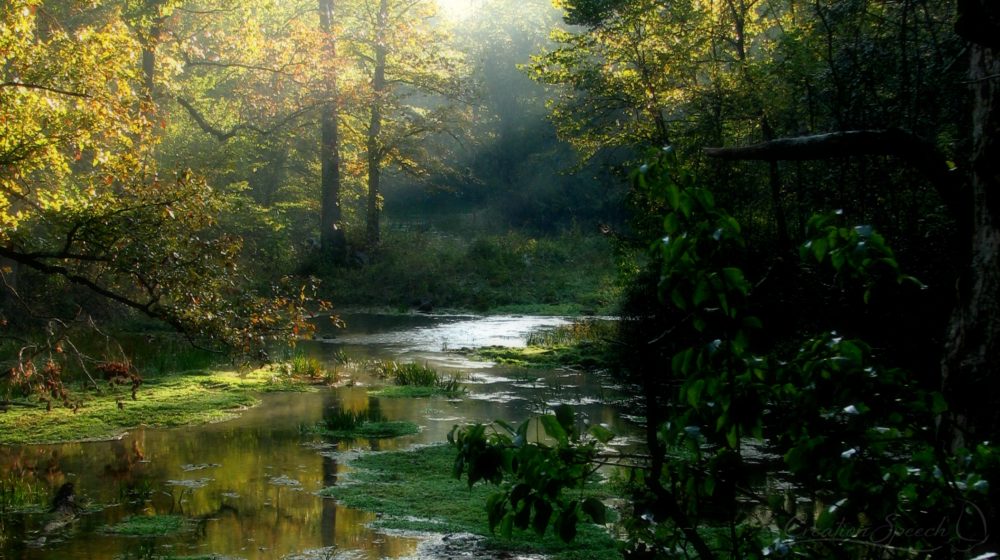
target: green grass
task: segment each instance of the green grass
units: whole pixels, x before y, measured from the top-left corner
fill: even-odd
[[[603,559],[620,557],[615,543],[605,531],[595,525],[582,525],[575,541],[563,544],[550,529],[543,538],[530,531],[516,531],[511,541],[489,534],[484,504],[496,487],[479,484],[470,489],[465,481],[453,478],[451,474],[456,452],[448,446],[433,446],[402,452],[364,454],[351,462],[353,469],[347,483],[324,489],[321,493],[349,507],[383,514],[375,524],[380,528],[440,533],[467,532],[487,536],[486,546],[499,551],[520,551],[546,554],[558,559]]]
[[[385,418],[378,409],[369,408],[362,411],[350,411],[336,410],[326,414],[322,422],[313,427],[304,428],[305,432],[318,434],[343,439],[358,439],[362,438],[373,439],[391,438],[419,433],[419,426],[409,421],[391,421]]]
[[[464,394],[462,391],[450,392],[442,388],[438,387],[408,386],[387,386],[370,391],[369,395],[385,398],[412,398],[416,399],[438,397],[455,397]]]
[[[515,366],[549,368],[565,366],[592,369],[609,368],[615,361],[615,357],[609,346],[617,335],[615,322],[607,320],[582,320],[571,324],[541,331],[528,336],[526,347],[520,348],[498,347],[488,347],[476,349],[469,352],[471,357]]]
[[[76,412],[69,408],[55,407],[48,413],[42,405],[36,408],[17,407],[0,416],[0,431],[2,443],[12,445],[107,439],[114,437],[136,426],[171,427],[220,421],[232,418],[241,410],[259,403],[258,392],[311,390],[306,384],[276,375],[274,371],[264,369],[241,375],[232,371],[213,371],[166,375],[145,379],[134,401],[129,395],[105,390],[100,394],[80,388],[73,395],[73,401],[80,400],[81,406]]]
[[[173,515],[154,515],[152,516],[132,516],[115,525],[107,527],[104,532],[117,535],[143,537],[162,536],[179,532],[187,528],[187,522],[184,517]]]
[[[461,385],[462,378],[456,374],[446,377],[428,366],[415,363],[403,363],[392,360],[377,360],[366,364],[367,369],[382,378],[392,381],[395,385],[374,390],[370,393],[374,395],[390,398],[425,398],[437,396],[456,397],[465,394],[466,390]]]
[[[47,507],[48,497],[46,489],[39,483],[30,481],[9,474],[4,478],[0,479],[0,513],[14,512],[43,511]]]

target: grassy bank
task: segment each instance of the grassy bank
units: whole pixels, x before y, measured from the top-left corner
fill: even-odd
[[[441,533],[465,532],[487,536],[485,546],[498,551],[522,551],[548,554],[557,559],[603,559],[620,557],[614,542],[602,528],[592,525],[583,525],[575,541],[567,544],[559,540],[551,529],[541,539],[533,531],[517,532],[510,541],[491,535],[488,528],[485,509],[486,499],[496,488],[479,484],[470,489],[464,480],[457,480],[451,475],[455,456],[454,450],[447,446],[434,446],[401,452],[364,454],[351,462],[352,471],[346,483],[323,490],[323,495],[333,497],[346,506],[380,514],[375,526],[388,529]]]
[[[133,401],[127,392],[106,389],[99,393],[91,389],[79,389],[72,394],[74,401],[79,400],[81,406],[76,410],[58,406],[47,412],[44,405],[15,407],[0,415],[0,444],[34,444],[86,440],[109,439],[137,426],[171,427],[220,421],[231,418],[242,409],[255,405],[259,402],[258,393],[275,391],[310,390],[310,384],[272,369],[262,369],[243,374],[233,371],[210,371],[167,374],[146,378]]]
[[[617,335],[617,323],[611,320],[591,319],[578,321],[568,325],[535,333],[528,338],[526,346],[521,348],[499,347],[487,347],[471,350],[466,353],[474,358],[523,367],[553,368],[558,367],[572,367],[590,369],[602,369],[610,367],[615,361],[612,345]]]
[[[602,314],[610,313],[618,295],[613,252],[607,240],[600,236],[568,233],[552,238],[535,238],[516,233],[489,236],[463,237],[432,232],[388,232],[378,253],[362,257],[367,263],[348,268],[331,269],[318,265],[307,266],[304,272],[321,275],[329,299],[339,306],[409,309],[423,302],[436,309],[461,309],[481,311],[569,315],[585,313]]]

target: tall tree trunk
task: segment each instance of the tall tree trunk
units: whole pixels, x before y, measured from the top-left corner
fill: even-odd
[[[385,73],[387,52],[385,35],[388,19],[388,0],[380,0],[375,33],[375,64],[372,85],[372,99],[370,120],[367,137],[368,193],[366,222],[368,243],[372,248],[380,244],[380,216],[381,208],[380,185],[382,157],[381,135],[382,123],[382,105],[386,87]]]
[[[321,203],[320,240],[322,252],[337,262],[343,261],[346,255],[346,240],[341,224],[340,189],[341,185],[339,141],[339,100],[336,74],[331,70],[326,78],[329,100],[322,108],[321,117]],[[334,0],[318,0],[321,30],[326,34],[328,43],[326,55],[332,62],[336,57],[336,43],[332,33],[332,25],[334,14]]]
[[[154,100],[155,90],[156,51],[164,25],[165,18],[161,12],[166,0],[146,0],[137,20],[137,32],[141,45],[141,61],[144,93],[150,100]],[[147,17],[149,22],[149,26],[143,25]]]
[[[970,267],[964,271],[959,287],[958,304],[950,322],[943,368],[944,389],[956,415],[957,428],[956,445],[972,445],[995,437],[1000,429],[1000,408],[993,402],[1000,389],[1000,4],[993,0],[959,0],[958,32],[970,42],[970,81],[973,92],[971,182]]]

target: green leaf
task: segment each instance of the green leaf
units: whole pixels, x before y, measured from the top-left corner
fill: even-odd
[[[827,252],[828,246],[828,242],[825,238],[820,238],[812,241],[810,245],[811,250],[813,255],[818,262],[822,262]]]
[[[703,379],[699,379],[691,383],[686,392],[687,402],[693,407],[698,407],[700,403],[702,393],[705,386],[705,382]]]
[[[532,522],[533,528],[538,535],[544,535],[547,528],[553,512],[553,509],[551,505],[548,501],[541,499],[537,499],[534,504],[535,516]]]
[[[574,500],[567,509],[563,510],[558,516],[556,522],[556,526],[559,537],[565,542],[570,542],[575,538],[577,530],[577,517],[576,506],[577,504]]]
[[[575,416],[572,407],[566,404],[562,404],[555,408],[555,416],[566,433],[571,434],[574,432],[575,424]]]
[[[590,497],[583,501],[582,506],[583,512],[587,514],[593,521],[595,523],[603,525],[607,522],[607,509],[604,503],[597,499],[592,497]]]
[[[610,430],[599,424],[594,424],[589,427],[588,432],[600,442],[600,443],[605,444],[609,441],[614,438],[615,434]]]
[[[682,310],[686,310],[688,306],[687,302],[682,294],[679,289],[674,288],[671,292],[670,296],[671,300],[678,309]]]
[[[552,415],[544,415],[539,418],[544,430],[547,435],[558,441],[560,445],[564,445],[568,444],[568,435],[557,418]]]
[[[937,392],[933,392],[930,396],[931,396],[931,410],[932,414],[937,415],[941,414],[948,410],[948,405],[944,397],[941,393]]]
[[[512,513],[507,513],[503,518],[500,525],[500,530],[502,537],[509,539],[511,538],[513,530],[514,516]]]
[[[696,284],[692,302],[694,306],[699,306],[709,299],[711,292],[710,286],[705,278],[699,278]]]
[[[519,529],[526,529],[529,525],[531,521],[531,509],[532,509],[530,501],[525,501],[521,507],[519,508],[514,516],[514,526]]]

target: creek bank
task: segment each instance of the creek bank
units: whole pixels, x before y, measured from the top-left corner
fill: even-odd
[[[191,371],[160,375],[145,379],[134,400],[125,392],[105,389],[98,393],[91,389],[79,389],[74,395],[81,405],[77,408],[55,407],[48,412],[44,406],[19,407],[0,414],[0,445],[20,445],[109,440],[120,437],[129,430],[140,426],[153,427],[171,427],[218,422],[233,418],[241,411],[260,403],[259,393],[280,391],[316,391],[309,381],[280,374],[277,369],[266,368],[244,373],[233,371]]]

